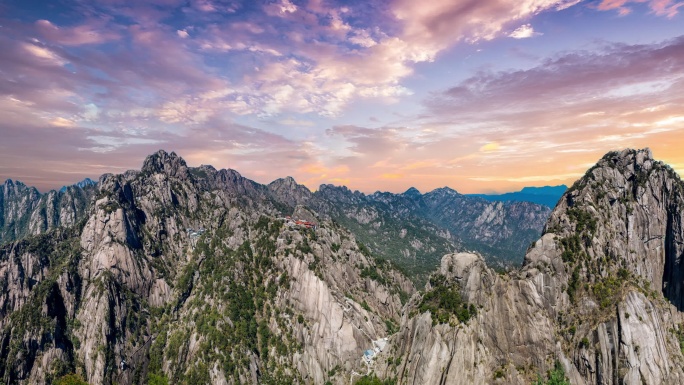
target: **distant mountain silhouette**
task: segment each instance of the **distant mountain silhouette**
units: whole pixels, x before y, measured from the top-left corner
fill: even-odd
[[[76,186],[82,189],[87,187],[90,186],[95,186],[98,182],[88,178],[83,179],[83,180],[72,185],[70,186]],[[64,186],[60,188],[59,192],[63,192],[62,193],[66,192],[68,187],[71,187],[69,186]]]
[[[524,201],[531,202],[547,206],[553,208],[556,204],[562,195],[567,189],[567,185],[561,185],[557,186],[529,187],[524,187],[521,191],[494,195],[484,194],[469,194],[467,195],[480,197],[489,201]]]

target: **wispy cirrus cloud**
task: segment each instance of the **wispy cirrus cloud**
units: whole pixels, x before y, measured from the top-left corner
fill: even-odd
[[[94,2],[81,2],[71,11],[86,16],[73,25],[60,25],[44,18],[20,27],[27,34],[35,33],[42,42],[24,46],[34,55],[61,65],[70,64],[81,71],[76,78],[88,78],[83,73],[98,74],[98,84],[105,89],[97,95],[111,104],[122,104],[122,98],[149,109],[163,122],[201,123],[216,115],[275,115],[294,111],[332,117],[339,116],[349,104],[357,100],[370,99],[392,103],[413,93],[401,81],[413,74],[416,63],[433,61],[439,53],[460,42],[487,40],[503,35],[519,38],[530,37],[536,34],[530,24],[525,24],[510,32],[512,26],[542,12],[566,8],[578,2],[565,0],[496,0],[455,2],[442,0],[420,5],[412,1],[345,3],[316,1],[296,2],[285,0],[270,3],[200,0],[188,2],[166,0],[132,3],[116,0],[101,0]],[[71,52],[82,45],[103,47],[93,52]],[[655,5],[655,9],[677,11],[674,4]],[[610,9],[619,6],[614,0],[612,4],[600,4],[599,9]]]
[[[597,7],[597,9],[605,11],[610,10],[617,10],[620,15],[627,15],[633,11],[629,4],[642,3],[647,3],[651,10],[657,15],[671,18],[678,14],[680,7],[684,6],[684,2],[672,0],[601,0]]]
[[[430,99],[427,104],[431,113],[426,116],[423,125],[437,127],[443,137],[457,136],[470,143],[468,152],[456,157],[456,164],[477,164],[490,166],[479,168],[484,175],[474,178],[478,182],[507,180],[511,183],[529,180],[530,168],[537,168],[535,175],[565,175],[568,179],[583,172],[583,168],[609,149],[651,146],[660,157],[676,159],[673,146],[684,133],[684,116],[678,106],[684,102],[684,36],[664,43],[641,45],[607,44],[595,51],[566,52],[545,60],[530,69],[515,71],[481,72]],[[566,164],[569,169],[552,171],[558,164]],[[479,145],[481,150],[479,155],[474,151]]]
[[[267,179],[298,172],[306,182],[349,181],[367,189],[383,178],[397,188],[409,178],[424,180],[426,185],[464,182],[475,176],[464,173],[455,181],[455,169],[502,166],[513,159],[531,159],[523,143],[562,154],[576,154],[581,148],[577,132],[600,126],[604,134],[599,138],[589,132],[597,146],[640,143],[640,136],[666,136],[680,125],[677,111],[682,57],[678,40],[651,46],[607,45],[594,50],[562,53],[522,70],[492,71],[482,64],[448,91],[439,93],[427,103],[430,119],[407,118],[402,106],[421,97],[414,80],[430,76],[432,62],[453,53],[455,45],[484,44],[498,38],[538,36],[536,16],[577,6],[592,10],[627,12],[635,1],[605,0],[590,5],[574,0],[484,0],[416,2],[410,0],[349,2],[326,0],[283,0],[263,2],[223,0],[154,0],[139,2],[120,0],[78,1],[62,4],[48,4],[41,10],[25,8],[20,2],[3,4],[0,31],[0,111],[3,115],[0,175],[16,175],[17,170],[35,170],[39,162],[27,159],[25,148],[34,148],[42,160],[55,161],[66,156],[75,162],[94,155],[119,168],[137,167],[139,162],[127,163],[161,147],[178,150],[197,163],[231,164]],[[642,2],[664,20],[678,16],[680,1],[654,0]],[[358,108],[374,116],[384,114],[384,121],[374,118],[373,126],[365,127],[353,115]],[[45,187],[54,167],[32,182]],[[519,178],[519,167],[496,178]],[[52,141],[52,147],[36,142],[36,138]],[[656,129],[636,128],[649,123]],[[452,58],[454,69],[462,63]],[[442,87],[451,77],[438,81]]]
[[[42,19],[35,22],[36,29],[42,38],[52,43],[67,46],[74,46],[98,44],[102,44],[106,42],[119,39],[121,36],[115,31],[105,29],[104,22],[90,22],[72,27],[60,27],[47,20]]]

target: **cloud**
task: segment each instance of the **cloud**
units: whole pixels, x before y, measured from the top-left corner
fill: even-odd
[[[297,6],[288,0],[282,0],[280,4],[279,3],[280,11],[283,13],[292,13],[297,11]]]
[[[569,8],[583,1],[581,0],[567,0],[567,1],[559,3],[556,7],[556,10],[559,11]]]
[[[546,59],[532,69],[497,72],[481,72],[467,79],[430,102],[434,111],[450,111],[455,114],[462,114],[487,100],[487,108],[507,113],[515,113],[523,109],[534,108],[538,110],[555,106],[562,103],[566,106],[578,103],[586,103],[601,99],[607,100],[613,98],[666,94],[681,76],[684,70],[684,36],[664,43],[649,45],[629,45],[617,44],[604,46],[595,52],[579,51],[566,53]]]
[[[146,95],[145,105],[164,122],[197,124],[219,114],[272,116],[292,112],[317,114],[326,117],[340,117],[353,101],[369,99],[390,105],[414,93],[401,82],[414,73],[416,63],[433,61],[439,53],[463,41],[474,42],[507,35],[518,39],[539,35],[526,20],[542,12],[564,9],[578,3],[574,0],[471,0],[458,2],[439,0],[425,4],[412,1],[350,3],[311,1],[304,3],[282,0],[248,7],[236,1],[194,0],[188,3],[177,0],[158,0],[151,2],[129,3],[118,0],[101,0],[94,2],[79,2],[79,9],[85,16],[77,25],[61,26],[43,18],[34,24],[35,31],[49,44],[34,44],[27,48],[47,61],[60,66],[74,60],[83,69],[101,74],[98,82],[111,96]],[[114,44],[113,54],[70,52],[70,46]],[[663,0],[649,2],[658,13],[670,14],[679,5]],[[626,5],[623,0],[604,0],[598,9],[611,9]],[[229,75],[219,75],[225,70],[224,63],[252,63],[233,67]],[[175,27],[167,16],[171,14],[183,15],[175,24],[194,27]],[[204,98],[209,93],[221,93],[221,97]],[[129,55],[124,48],[129,44],[133,45]],[[508,33],[516,24],[520,27]]]
[[[203,12],[215,12],[217,9],[213,3],[213,2],[206,0],[194,0],[192,3],[193,7]]]
[[[75,123],[71,120],[66,118],[60,117],[55,117],[51,122],[51,124],[57,127],[62,127],[66,128],[73,127]]]
[[[188,3],[177,0],[159,0],[152,2],[128,3],[118,0],[101,0],[94,2],[79,2],[79,9],[86,17],[76,26],[62,26],[41,18],[34,26],[50,45],[33,44],[32,50],[58,66],[75,59],[80,69],[100,74],[98,83],[107,89],[103,94],[126,98],[139,104],[145,98],[143,105],[164,122],[198,124],[214,116],[223,114],[271,116],[287,113],[311,113],[326,117],[340,117],[351,103],[360,100],[371,100],[387,104],[395,103],[414,92],[401,83],[413,74],[416,64],[435,60],[438,54],[463,41],[474,42],[507,35],[518,39],[538,35],[529,23],[520,24],[542,12],[566,8],[576,4],[574,0],[471,0],[459,2],[439,0],[425,4],[407,0],[392,2],[360,2],[354,3],[310,1],[305,3],[283,0],[249,6],[234,1],[194,0]],[[110,53],[70,53],[70,46],[110,44]],[[234,65],[229,74],[223,75],[226,63],[251,63]],[[179,19],[171,23],[170,14],[179,14]],[[210,92],[221,97],[205,98]]]
[[[87,22],[84,24],[73,27],[60,27],[53,24],[47,20],[38,20],[35,24],[38,33],[46,40],[55,43],[67,46],[74,46],[100,44],[121,38],[119,34],[111,30],[103,29],[103,22]]]
[[[569,52],[550,57],[525,70],[497,72],[482,70],[426,101],[427,117],[410,118],[403,109],[415,92],[409,87],[428,71],[418,72],[456,44],[480,42],[506,36],[523,37],[536,34],[531,25],[533,16],[578,5],[576,0],[481,0],[417,2],[408,0],[351,2],[331,1],[301,1],[243,2],[227,0],[154,0],[134,3],[121,0],[78,0],[63,8],[59,18],[43,9],[28,17],[9,12],[0,17],[3,32],[0,36],[0,113],[3,117],[0,150],[0,176],[34,175],[32,181],[46,187],[59,173],[78,172],[77,163],[96,156],[112,168],[88,166],[92,173],[139,167],[144,155],[161,147],[178,150],[192,162],[231,165],[263,181],[295,172],[309,184],[336,180],[353,183],[356,188],[374,189],[384,175],[387,188],[405,189],[409,179],[423,180],[426,186],[469,186],[470,177],[494,178],[495,170],[509,180],[521,179],[527,163],[543,161],[542,151],[562,161],[591,147],[588,158],[608,146],[638,144],[646,138],[670,138],[681,129],[682,39],[656,45],[606,45],[591,51]],[[672,17],[679,10],[679,1],[648,1],[653,14]],[[368,121],[351,113],[350,106],[362,106],[378,117],[371,127],[331,123]],[[632,7],[634,1],[602,1],[594,7],[605,11]],[[401,102],[395,124],[380,125],[394,111],[381,105]],[[27,147],[42,155],[35,162],[25,155]],[[55,166],[37,173],[40,163],[54,162]],[[561,176],[581,171],[575,169],[558,171]]]
[[[508,35],[510,37],[516,39],[521,39],[530,38],[530,37],[542,35],[541,33],[534,31],[533,27],[529,24],[524,24],[516,29]]]
[[[482,40],[491,40],[502,34],[505,28],[512,23],[522,21],[542,12],[572,6],[577,2],[553,0],[470,0],[457,2],[446,0],[438,0],[427,3],[408,0],[399,0],[394,11],[396,16],[405,23],[404,37],[406,41],[412,42],[412,48],[423,53],[417,56],[427,60],[433,60],[436,54],[448,47],[460,41],[476,42]]]
[[[35,43],[34,44],[28,43],[24,43],[23,47],[26,52],[32,55],[42,61],[50,64],[60,66],[66,63],[64,59],[50,49]]]
[[[458,136],[466,151],[452,150],[454,157],[450,164],[478,169],[480,175],[474,176],[472,180],[491,184],[534,182],[537,175],[547,179],[554,175],[569,182],[588,165],[609,150],[630,147],[650,147],[665,159],[676,159],[672,147],[684,140],[684,116],[678,106],[684,103],[684,36],[660,43],[636,45],[615,44],[599,46],[595,50],[567,52],[540,61],[536,66],[523,70],[491,72],[482,71],[427,101],[430,114],[412,125],[433,129],[428,146],[436,146],[439,141],[448,142]]]
[[[376,157],[395,152],[403,151],[407,146],[406,141],[401,138],[399,134],[399,129],[395,128],[391,128],[373,129],[351,125],[337,126],[327,130],[327,134],[331,136],[338,136],[350,143],[349,149],[355,154],[364,157],[369,156]]]
[[[497,150],[500,149],[501,146],[496,142],[490,142],[480,147],[479,151],[482,152],[492,152]]]
[[[610,10],[617,10],[620,15],[625,15],[631,13],[632,9],[627,4],[640,3],[647,3],[652,12],[659,16],[665,16],[671,18],[678,14],[680,7],[684,6],[684,2],[669,0],[601,0],[597,7],[597,9],[605,11]]]
[[[472,41],[492,38],[500,34],[509,23],[527,18],[554,7],[571,5],[569,1],[513,1],[487,0],[458,5],[452,2],[442,1],[417,6],[414,2],[402,1],[392,4],[369,3],[343,4],[312,2],[299,6],[287,0],[266,4],[263,14],[253,14],[239,27],[234,23],[213,23],[196,31],[195,36],[202,50],[227,53],[249,52],[255,63],[255,71],[245,71],[242,83],[232,86],[233,92],[225,96],[246,101],[251,108],[241,108],[237,113],[256,113],[266,116],[294,111],[338,117],[353,100],[372,99],[392,103],[413,92],[400,84],[403,79],[413,74],[413,66],[417,63],[434,60],[438,53],[463,40]],[[451,26],[442,30],[440,25]]]

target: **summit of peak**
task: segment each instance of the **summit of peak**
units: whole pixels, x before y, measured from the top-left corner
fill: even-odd
[[[179,156],[174,152],[169,153],[163,150],[160,150],[155,153],[147,156],[143,164],[142,171],[152,173],[165,173],[171,176],[179,176],[187,173],[187,165],[184,159]]]
[[[410,187],[410,188],[406,190],[403,194],[403,195],[413,197],[420,196],[421,194],[419,190],[418,189],[414,187]]]

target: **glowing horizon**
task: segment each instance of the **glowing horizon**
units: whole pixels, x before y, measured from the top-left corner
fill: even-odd
[[[656,159],[664,161],[681,173],[684,168],[684,111],[684,2],[671,0],[439,0],[423,4],[411,0],[371,1],[282,0],[272,1],[204,0],[92,0],[27,3],[13,0],[0,4],[0,180],[16,179],[45,191],[92,177],[140,168],[145,157],[160,149],[174,151],[191,165],[210,164],[218,169],[231,168],[262,184],[290,175],[313,191],[326,182],[367,193],[379,191],[402,192],[413,186],[424,192],[446,185],[462,193],[502,193],[528,186],[571,184],[608,151],[650,147]]]

